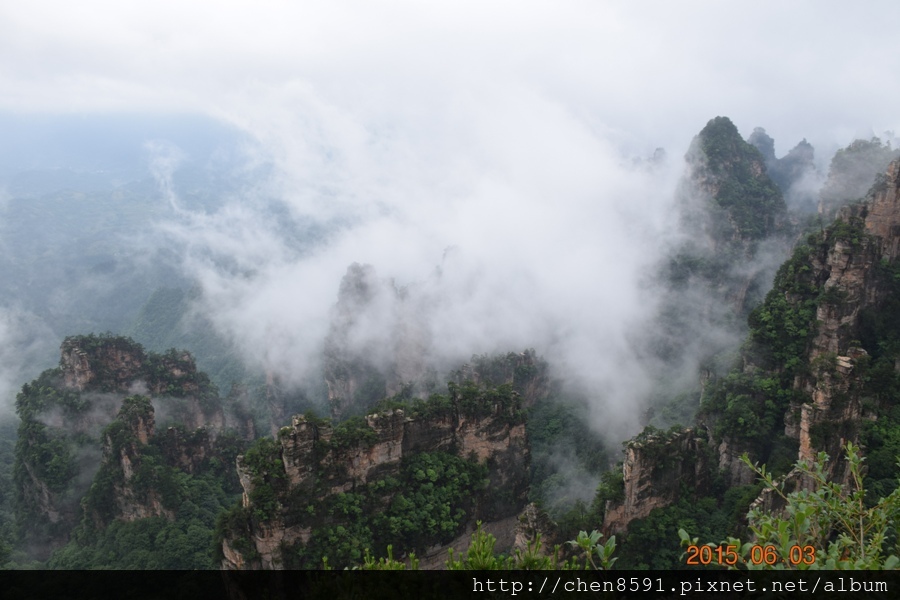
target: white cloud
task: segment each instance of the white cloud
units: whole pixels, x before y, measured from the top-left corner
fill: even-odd
[[[896,23],[900,6],[890,1],[855,5],[807,0],[799,3],[749,2],[387,2],[51,2],[6,3],[0,10],[0,108],[21,112],[198,111],[233,122],[256,138],[255,161],[273,163],[276,175],[254,194],[232,199],[217,214],[181,214],[166,230],[187,251],[186,267],[202,281],[213,320],[263,365],[285,371],[302,371],[318,350],[342,274],[351,262],[372,263],[382,277],[419,285],[437,348],[451,355],[541,344],[584,378],[609,407],[638,403],[646,378],[630,350],[629,331],[653,314],[653,299],[642,286],[641,273],[661,257],[673,222],[669,205],[683,150],[711,116],[730,115],[744,134],[763,124],[779,144],[779,155],[804,136],[815,145],[842,143],[859,127],[898,130],[895,99],[900,91],[900,54],[896,35],[874,31],[872,23]],[[669,149],[670,167],[653,175],[628,166],[633,155],[649,155],[657,145]],[[317,247],[298,249],[294,236],[310,235],[310,223],[326,224],[328,234]],[[440,284],[429,279],[447,247],[456,246]],[[273,207],[286,209],[292,223],[286,224]]]
[[[256,109],[265,113],[265,90],[291,85],[315,88],[329,105],[380,115],[386,106],[413,113],[429,110],[420,99],[452,89],[477,101],[484,86],[519,87],[550,99],[630,143],[677,146],[717,113],[732,116],[743,131],[762,124],[778,139],[792,144],[806,135],[815,144],[860,128],[897,129],[897,117],[890,101],[900,84],[889,76],[900,68],[896,38],[877,24],[897,21],[900,6],[888,1],[849,5],[837,2],[649,2],[619,3],[579,1],[478,3],[465,1],[428,3],[406,1],[125,3],[105,1],[67,3],[52,1],[6,4],[0,11],[0,82],[5,92],[0,104],[18,110],[179,110],[241,112],[249,109],[234,98],[259,98]]]

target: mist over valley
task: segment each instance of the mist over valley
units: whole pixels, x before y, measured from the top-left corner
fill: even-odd
[[[390,551],[408,567],[451,568],[483,526],[505,557],[521,556],[539,533],[546,551],[592,529],[618,539],[619,568],[680,567],[679,527],[718,540],[747,530],[747,511],[762,489],[741,453],[787,477],[797,459],[840,455],[845,441],[861,444],[869,462],[866,484],[886,497],[895,487],[898,327],[895,321],[898,151],[891,79],[874,75],[897,69],[895,41],[862,31],[894,7],[726,8],[706,2],[647,10],[564,2],[557,7],[369,5],[230,7],[215,16],[165,2],[157,11],[95,3],[96,23],[51,2],[53,10],[0,9],[0,80],[10,92],[0,102],[0,563],[7,568],[303,569],[359,566]],[[829,477],[846,484],[850,473],[832,465]]]

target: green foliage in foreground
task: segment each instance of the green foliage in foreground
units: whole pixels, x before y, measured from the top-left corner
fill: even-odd
[[[496,542],[495,536],[483,530],[479,521],[466,551],[456,554],[451,547],[446,565],[448,570],[582,570],[590,569],[611,570],[617,559],[612,556],[616,549],[616,539],[613,535],[606,542],[601,541],[602,534],[595,530],[590,533],[581,530],[576,539],[566,543],[574,549],[575,553],[564,560],[561,546],[555,546],[551,554],[544,552],[540,533],[528,543],[525,550],[516,549],[512,555],[495,554],[494,549]],[[419,566],[419,562],[415,555],[410,555],[408,563],[394,558],[392,546],[387,546],[388,557],[375,559],[367,548],[363,564],[355,568],[366,570],[416,570]]]
[[[847,486],[828,481],[825,470],[829,457],[822,452],[812,464],[802,461],[797,463],[796,470],[804,478],[812,482],[812,490],[803,489],[788,493],[766,471],[765,467],[752,464],[745,455],[744,462],[757,473],[767,489],[785,504],[784,511],[767,513],[755,507],[748,515],[752,542],[743,543],[740,539],[731,537],[718,544],[706,544],[714,548],[732,548],[737,555],[737,564],[748,569],[793,569],[804,570],[821,569],[876,570],[897,568],[900,564],[897,555],[895,520],[900,513],[900,488],[871,506],[867,505],[863,486],[862,467],[863,459],[857,447],[849,442],[844,446],[850,479]],[[683,546],[698,546],[698,539],[681,530],[679,534]]]
[[[685,563],[676,533],[681,529],[690,530],[705,538],[720,538],[736,532],[737,523],[746,512],[751,501],[758,496],[759,486],[741,486],[729,489],[721,500],[713,497],[694,498],[685,490],[678,502],[670,506],[655,509],[645,518],[632,521],[621,543],[619,554],[620,562],[618,566],[624,569],[647,569],[662,570],[691,568]]]
[[[484,531],[479,521],[476,530],[472,535],[470,544],[466,551],[457,555],[451,548],[446,566],[448,570],[572,570],[590,569],[609,570],[616,561],[612,556],[616,549],[615,535],[604,543],[599,540],[603,535],[595,530],[589,534],[584,531],[580,532],[578,538],[567,543],[580,551],[580,556],[573,556],[566,560],[562,560],[561,546],[555,546],[552,554],[544,554],[540,533],[534,540],[530,541],[524,551],[518,549],[510,556],[494,554],[496,539],[493,535]],[[376,559],[366,550],[364,563],[357,568],[364,570],[417,570],[420,563],[413,553],[409,558],[409,563],[393,558],[392,546],[388,546],[388,557]]]

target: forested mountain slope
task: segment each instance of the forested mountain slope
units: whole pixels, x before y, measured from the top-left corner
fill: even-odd
[[[54,557],[55,566],[139,566],[144,558],[131,556],[129,551],[113,557],[91,559],[88,551],[113,529],[119,533],[147,527],[146,519],[155,518],[156,529],[197,519],[197,503],[213,502],[205,508],[205,524],[191,524],[211,531],[213,520],[238,483],[231,466],[250,432],[239,407],[224,407],[206,374],[197,371],[191,355],[173,350],[163,355],[150,353],[128,338],[87,335],[67,338],[62,345],[60,364],[24,386],[16,401],[20,422],[15,455],[16,515],[22,547],[33,556],[43,560],[61,546],[70,545]],[[212,565],[193,557],[195,552],[206,553],[209,548],[193,547],[188,563],[204,569]],[[204,501],[197,486],[206,486],[209,494]],[[169,566],[180,564],[175,557],[170,557]]]
[[[833,224],[807,237],[780,268],[766,300],[749,314],[750,334],[730,372],[707,386],[694,428],[666,432],[647,430],[627,445],[622,478],[600,496],[606,502],[604,528],[611,533],[628,531],[632,550],[629,561],[671,566],[677,542],[660,540],[670,548],[667,559],[658,551],[652,558],[638,547],[650,543],[649,531],[665,522],[670,535],[686,524],[716,540],[738,529],[748,502],[758,493],[754,474],[738,459],[744,452],[777,474],[786,474],[797,459],[812,459],[819,450],[839,458],[844,442],[860,443],[869,459],[868,483],[883,496],[896,486],[897,425],[896,400],[899,391],[900,331],[898,325],[900,234],[900,161],[893,162],[875,182],[865,200],[842,208]],[[847,475],[843,461],[830,462],[830,476],[840,483]]]
[[[13,564],[67,568],[308,568],[357,566],[366,553],[420,556],[424,568],[443,568],[449,548],[464,549],[477,521],[498,538],[496,551],[523,550],[538,531],[557,542],[601,526],[620,540],[621,567],[680,567],[679,526],[711,540],[740,531],[749,505],[760,493],[755,474],[739,460],[744,452],[781,476],[820,450],[838,457],[843,441],[860,442],[868,460],[867,485],[883,495],[895,487],[900,421],[895,405],[900,359],[900,163],[893,161],[860,203],[860,177],[894,153],[878,141],[855,143],[836,155],[820,198],[821,216],[811,215],[810,200],[786,202],[813,174],[811,146],[803,143],[781,160],[761,129],[745,142],[730,119],[717,116],[692,142],[677,195],[670,252],[646,274],[648,290],[659,292],[658,317],[632,336],[654,379],[643,422],[653,424],[626,444],[622,465],[613,470],[619,442],[596,434],[598,401],[606,391],[573,386],[553,360],[533,350],[474,356],[463,366],[436,359],[427,322],[427,296],[378,276],[373,266],[354,262],[346,269],[307,380],[273,370],[255,375],[202,311],[202,289],[186,280],[147,279],[129,294],[117,322],[140,342],[110,334],[66,337],[59,364],[23,387],[16,404],[20,420],[14,448],[9,428],[0,473],[12,490],[0,496],[0,558]],[[188,353],[171,346],[196,348],[225,387],[221,393]],[[130,267],[102,259],[99,273],[116,276]],[[832,461],[829,474],[840,482],[846,475],[841,462]],[[38,290],[53,291],[52,281],[34,280]],[[115,248],[94,239],[104,258]],[[851,204],[837,210],[835,193]],[[376,325],[384,335],[366,337]]]

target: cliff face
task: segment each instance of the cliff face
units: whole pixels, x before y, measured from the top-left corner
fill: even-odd
[[[713,472],[709,467],[711,454],[706,440],[690,428],[682,431],[669,433],[658,432],[633,439],[626,446],[623,467],[624,494],[621,502],[610,502],[606,508],[603,530],[606,536],[624,533],[630,521],[648,516],[655,508],[667,506],[677,500],[685,490],[696,491],[709,489]]]
[[[866,232],[877,237],[877,245],[883,260],[893,261],[900,257],[900,197],[900,161],[895,160],[888,167],[883,177],[878,178],[875,185],[872,189],[873,194],[871,200],[865,205],[865,226]]]
[[[504,397],[491,399],[491,392],[480,392],[477,399],[463,392],[409,407],[385,410],[337,427],[325,422],[295,415],[290,427],[284,427],[263,460],[255,449],[237,461],[244,493],[241,509],[229,517],[230,525],[222,538],[223,569],[261,568],[274,569],[295,566],[316,567],[324,554],[339,562],[340,550],[322,548],[319,544],[326,532],[355,526],[365,528],[356,532],[354,540],[369,540],[375,553],[382,540],[395,543],[395,552],[417,550],[441,553],[437,549],[463,533],[476,519],[494,522],[516,515],[526,504],[529,455],[524,423],[515,394],[507,391]],[[430,513],[429,520],[444,514],[445,525],[438,531],[427,528],[405,531],[398,518],[416,521],[415,511]],[[361,502],[369,509],[364,513],[341,512],[348,502]],[[469,484],[452,493],[458,478],[473,477]],[[459,475],[444,480],[442,473],[453,471]],[[415,468],[424,461],[430,468]],[[478,407],[466,404],[476,399]]]
[[[159,491],[148,485],[143,469],[147,447],[155,431],[155,419],[154,410],[149,398],[142,396],[132,396],[125,399],[115,421],[105,429],[103,437],[103,458],[94,488],[88,493],[86,505],[89,518],[97,529],[106,526],[113,519],[118,519],[126,522],[153,516],[162,516],[170,519],[174,517],[173,511],[165,509]],[[97,489],[105,484],[106,490]]]
[[[846,207],[838,213],[838,223],[847,227],[833,228],[810,262],[815,278],[821,282],[822,296],[816,311],[817,331],[809,346],[809,363],[814,366],[809,375],[798,377],[795,386],[803,391],[808,401],[792,406],[792,415],[799,413],[799,423],[789,415],[787,433],[799,439],[799,459],[812,459],[821,450],[832,456],[841,456],[841,444],[846,441],[858,442],[859,427],[865,412],[862,403],[867,394],[865,379],[871,353],[880,350],[871,343],[868,350],[863,347],[863,315],[881,310],[895,292],[890,280],[890,270],[900,254],[900,161],[894,161],[888,168],[863,204]],[[817,430],[832,432],[829,436],[815,435]],[[840,461],[833,461],[833,470]]]
[[[782,267],[765,302],[750,315],[751,339],[742,352],[742,365],[713,386],[697,419],[714,453],[704,453],[688,446],[667,451],[674,442],[662,439],[629,446],[625,464],[625,497],[621,504],[608,507],[604,528],[621,531],[631,519],[647,515],[652,507],[669,505],[679,497],[672,478],[654,476],[659,455],[696,456],[693,470],[689,462],[673,466],[670,473],[688,482],[697,497],[707,493],[700,475],[712,464],[732,487],[753,482],[755,476],[738,459],[745,452],[760,462],[811,459],[820,451],[837,458],[845,441],[858,443],[862,424],[894,401],[887,383],[896,379],[900,364],[896,350],[894,316],[900,292],[897,281],[900,253],[900,161],[894,161],[872,189],[865,202],[843,208],[833,226],[809,238]],[[830,475],[840,483],[846,476],[842,461],[831,460]]]
[[[82,499],[88,494],[96,477],[114,472],[116,483],[104,480],[104,489],[109,493],[104,510],[90,516],[95,523],[107,523],[112,519],[132,520],[152,515],[170,515],[150,489],[136,496],[131,481],[139,470],[148,445],[154,440],[157,417],[179,424],[180,431],[207,430],[206,446],[225,423],[224,412],[215,391],[204,374],[197,371],[190,354],[174,352],[163,355],[148,353],[130,339],[105,336],[78,336],[65,339],[61,347],[60,367],[45,372],[36,380],[24,386],[17,399],[17,411],[21,420],[15,462],[15,477],[19,518],[28,525],[26,539],[37,557],[45,558],[53,549],[65,543],[73,527],[82,519]],[[174,433],[171,438],[181,438],[181,452],[187,464],[209,450],[188,434]],[[135,398],[143,398],[141,411],[127,405]],[[115,444],[110,432],[118,432],[119,439]]]
[[[64,384],[67,388],[82,391],[86,390],[89,386],[105,390],[128,391],[128,387],[136,380],[141,372],[146,356],[142,348],[123,339],[113,340],[100,344],[90,344],[79,338],[67,338],[61,346],[60,366]]]
[[[778,265],[789,255],[790,224],[783,195],[769,175],[765,157],[755,146],[743,140],[734,124],[723,116],[709,121],[692,142],[685,158],[685,171],[676,193],[679,237],[675,238],[658,275],[664,288],[654,328],[643,337],[646,355],[657,357],[660,367],[654,382],[654,397],[673,399],[666,407],[655,406],[649,420],[652,425],[664,427],[692,422],[703,390],[712,378],[722,375],[726,367],[719,364],[724,352],[732,352],[736,341],[746,335],[745,319],[752,308],[761,301]]]

